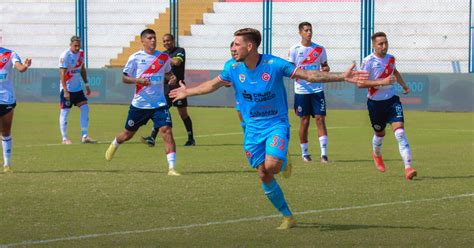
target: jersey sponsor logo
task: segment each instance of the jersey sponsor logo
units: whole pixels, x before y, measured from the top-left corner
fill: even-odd
[[[274,109],[273,110],[261,111],[250,111],[250,117],[252,118],[263,117],[276,116],[278,113],[278,111]]]
[[[242,94],[244,99],[251,102],[263,102],[271,100],[275,98],[277,94],[269,91],[262,93],[254,93],[252,94],[245,91]]]
[[[270,74],[266,72],[264,72],[261,77],[262,80],[266,82],[268,82],[271,78]]]
[[[244,82],[246,78],[244,74],[239,74],[239,80],[242,84]]]

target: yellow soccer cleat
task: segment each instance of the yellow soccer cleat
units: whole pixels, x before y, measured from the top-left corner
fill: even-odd
[[[278,227],[276,228],[279,230],[288,230],[288,229],[296,227],[296,221],[293,216],[289,216],[291,217],[284,217],[282,224]]]
[[[168,174],[170,176],[181,176],[180,172],[179,174],[175,169],[169,169]]]
[[[105,154],[105,158],[107,161],[111,161],[112,160],[114,155],[118,148],[118,147],[113,144],[110,144],[110,145],[107,150]]]
[[[13,171],[10,166],[4,166],[3,171],[5,173],[13,173]]]
[[[282,170],[282,175],[284,178],[288,178],[291,177],[292,173],[292,163],[291,158],[288,152],[287,157],[287,164],[284,170],[283,172]]]

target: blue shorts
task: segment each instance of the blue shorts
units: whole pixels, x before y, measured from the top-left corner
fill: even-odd
[[[246,154],[248,160],[252,168],[256,168],[265,161],[265,155],[270,155],[282,160],[283,164],[281,170],[284,170],[287,162],[287,158],[288,144],[290,138],[289,127],[288,123],[281,123],[269,128],[262,132],[262,131],[257,132],[247,129],[244,135],[244,143],[243,147]]]
[[[387,123],[400,122],[404,122],[403,110],[402,105],[398,96],[394,96],[391,98],[386,100],[376,101],[368,99],[367,103],[371,124],[373,129],[378,132],[384,130]]]
[[[16,106],[16,102],[12,104],[0,104],[0,116],[3,116],[7,114],[13,110]]]
[[[125,129],[129,131],[136,131],[143,125],[147,124],[148,120],[152,119],[155,129],[159,128],[163,126],[167,126],[172,127],[172,119],[169,110],[167,106],[153,109],[143,109],[137,108],[131,105],[130,106],[127,119],[125,125]]]
[[[61,90],[60,97],[60,103],[61,109],[71,108],[74,104],[76,107],[78,103],[88,100],[84,94],[84,93],[82,90],[77,92],[69,92],[70,94],[70,99],[68,102],[64,97],[64,90]]]
[[[315,93],[309,94],[295,94],[294,103],[294,108],[295,112],[299,117],[306,116],[311,116],[313,117],[317,115],[322,116],[326,116],[326,105],[324,93],[323,91]]]

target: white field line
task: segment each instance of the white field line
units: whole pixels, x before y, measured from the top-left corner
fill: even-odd
[[[154,232],[174,230],[181,230],[218,225],[222,225],[246,222],[261,221],[266,219],[281,218],[281,215],[269,215],[267,216],[250,217],[231,220],[207,222],[208,223],[200,223],[178,226],[163,227],[141,230],[120,231],[107,233],[89,234],[77,236],[62,237],[53,239],[39,240],[32,240],[0,245],[0,247],[5,248],[17,246],[21,246],[30,245],[50,243],[64,241],[69,241],[93,238],[108,236],[136,234]],[[438,198],[431,198],[415,200],[398,201],[365,205],[334,208],[315,210],[309,210],[293,213],[296,215],[304,215],[316,213],[344,211],[358,209],[363,209],[388,206],[393,205],[399,205],[415,203],[439,201],[463,198],[469,197],[473,197],[474,193],[468,193],[459,195],[449,196]]]
[[[193,137],[197,138],[201,138],[214,137],[225,136],[242,135],[242,132],[231,132],[229,133],[222,133],[212,134],[196,135]],[[49,147],[62,146],[62,145],[59,141],[58,143],[46,144],[36,144],[24,145],[14,146],[14,148],[20,148],[43,147]],[[443,131],[464,132],[474,132],[474,129],[414,129],[412,130],[423,131]],[[359,126],[342,126],[338,127],[327,127],[327,129],[345,129],[362,128]],[[96,142],[99,144],[110,144],[110,143],[112,139],[109,141],[102,141]],[[179,137],[174,137],[174,139],[185,139],[188,137],[186,136],[177,136]],[[291,131],[299,130],[297,128],[291,128]],[[77,142],[79,143],[75,143],[72,145],[80,145],[81,143]],[[316,130],[316,128],[310,128],[310,130]]]

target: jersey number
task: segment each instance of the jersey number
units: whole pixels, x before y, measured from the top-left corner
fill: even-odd
[[[283,150],[284,150],[285,140],[281,138],[280,138],[277,136],[273,136],[273,142],[269,145],[272,147],[274,147],[278,145],[278,147],[278,149]],[[277,144],[281,144],[279,145]]]

